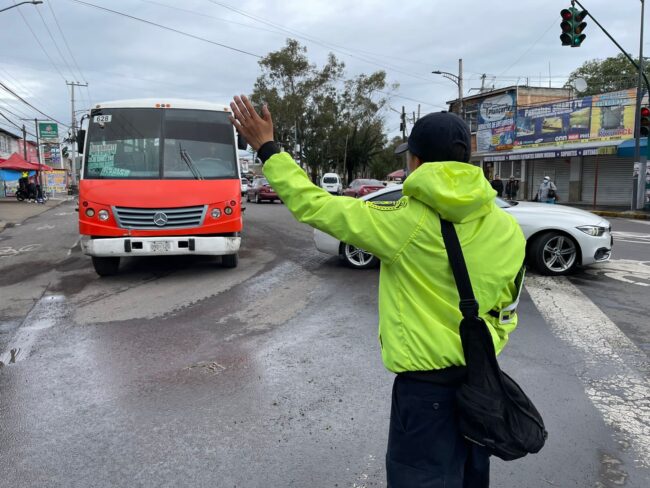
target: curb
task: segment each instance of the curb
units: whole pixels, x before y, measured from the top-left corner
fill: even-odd
[[[642,212],[623,212],[600,210],[591,210],[590,212],[599,216],[623,218],[641,220],[650,220],[650,213]]]

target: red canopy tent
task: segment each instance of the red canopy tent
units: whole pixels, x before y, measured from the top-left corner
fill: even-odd
[[[53,168],[47,165],[28,162],[19,155],[17,153],[13,153],[9,158],[2,162],[0,162],[0,169],[6,169],[24,171],[51,171]]]
[[[400,169],[398,170],[388,174],[387,177],[389,179],[394,179],[399,178],[404,179],[405,175],[405,173],[404,169]]]

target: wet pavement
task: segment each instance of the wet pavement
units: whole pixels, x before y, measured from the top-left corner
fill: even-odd
[[[126,260],[118,276],[99,279],[78,246],[74,205],[67,203],[0,234],[0,353],[6,365],[0,369],[0,486],[45,486],[378,487],[385,486],[384,459],[392,377],[382,366],[377,341],[377,270],[355,271],[314,250],[310,229],[293,221],[282,204],[248,205],[240,264],[237,269],[221,269],[215,259],[190,258]],[[523,385],[543,414],[551,437],[541,453],[515,462],[492,461],[492,485],[502,487],[650,487],[650,418],[644,393],[647,386],[647,287],[584,271],[576,278],[551,280],[532,276],[520,310],[523,320],[502,357],[502,366]],[[583,323],[599,319],[603,329],[579,329],[562,320],[564,309],[577,303],[584,309]],[[634,263],[625,276],[635,275],[646,245],[632,242],[617,258]],[[624,301],[623,295],[639,304],[623,312],[609,305]],[[585,347],[584,335],[595,334],[594,342],[604,347]],[[643,233],[644,227],[629,228],[621,222],[621,232]]]

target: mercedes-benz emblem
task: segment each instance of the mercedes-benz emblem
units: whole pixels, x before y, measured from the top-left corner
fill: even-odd
[[[161,227],[165,226],[167,224],[168,220],[168,219],[167,215],[163,212],[156,212],[153,217],[153,221],[156,226]]]

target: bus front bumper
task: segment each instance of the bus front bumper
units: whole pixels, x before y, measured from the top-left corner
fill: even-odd
[[[225,255],[236,254],[240,247],[241,237],[237,236],[168,236],[144,237],[97,238],[93,239],[88,236],[81,236],[81,246],[86,255],[101,257],[138,256],[190,255]]]

